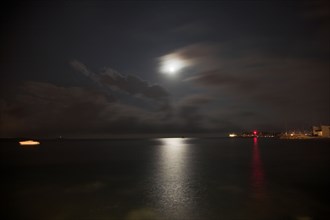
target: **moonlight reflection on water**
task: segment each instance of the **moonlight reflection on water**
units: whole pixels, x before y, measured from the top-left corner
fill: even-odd
[[[189,167],[189,162],[187,152],[188,144],[186,143],[187,139],[177,138],[168,138],[164,139],[159,139],[161,144],[159,152],[157,165],[153,183],[153,190],[152,195],[154,196],[153,200],[155,201],[156,206],[160,213],[164,213],[171,218],[178,219],[183,216],[189,218],[193,205],[194,200],[193,191],[189,178],[190,174]]]

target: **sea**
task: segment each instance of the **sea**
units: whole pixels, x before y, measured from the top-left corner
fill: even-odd
[[[68,140],[40,140],[40,145],[32,146],[20,146],[16,140],[2,140],[0,149],[1,165],[1,219],[34,220],[309,220],[330,219],[330,141],[321,139],[299,140],[286,140],[271,138],[158,138],[154,139]]]

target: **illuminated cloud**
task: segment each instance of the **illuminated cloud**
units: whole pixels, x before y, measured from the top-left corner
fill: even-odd
[[[179,72],[186,67],[190,65],[190,63],[189,61],[182,58],[178,55],[174,53],[175,54],[171,54],[163,56],[159,58],[160,62],[160,72],[172,75],[174,75],[178,72]]]
[[[150,84],[146,81],[136,76],[130,75],[125,76],[111,69],[106,69],[98,75],[99,77],[100,82],[104,85],[124,91],[132,95],[141,95],[147,98],[149,98],[155,100],[162,100],[167,99],[169,95],[166,90],[159,85],[155,84],[154,85]]]
[[[161,67],[161,71],[168,71],[168,66],[170,66],[171,62],[178,60],[180,68],[190,68],[194,69],[197,68],[197,70],[204,69],[211,69],[219,66],[219,61],[217,57],[219,45],[215,44],[203,43],[197,43],[195,44],[187,45],[187,46],[177,49],[172,52],[161,57],[160,58]]]
[[[116,89],[127,93],[133,95],[140,95],[144,97],[158,101],[163,101],[167,99],[169,95],[167,91],[161,86],[156,84],[152,84],[136,76],[132,75],[124,75],[110,68],[104,68],[104,70],[99,73],[95,73],[87,69],[86,65],[80,62],[75,60],[70,63],[73,68],[91,79],[98,85],[106,91],[110,89]]]
[[[264,49],[248,47],[242,48],[238,48],[241,42],[231,41],[225,45],[201,44],[195,44],[174,50],[173,54],[178,54],[183,58],[194,64],[194,70],[189,73],[183,81],[184,84],[198,87],[204,91],[208,91],[212,96],[217,97],[217,103],[221,104],[222,109],[220,110],[215,106],[211,107],[211,111],[218,111],[218,113],[208,113],[210,117],[218,118],[220,121],[225,118],[230,118],[232,123],[250,125],[257,123],[261,126],[274,128],[274,125],[279,124],[277,118],[282,117],[282,121],[286,121],[292,124],[300,124],[300,126],[307,126],[301,122],[301,118],[309,118],[310,112],[317,111],[320,113],[316,118],[321,121],[327,121],[329,109],[329,90],[328,84],[330,80],[328,64],[321,60],[311,59],[307,57],[288,57],[281,54],[270,52]],[[185,111],[182,118],[194,114],[195,109]],[[197,121],[201,116],[205,118],[205,113],[200,113],[194,116]],[[251,112],[247,118],[243,112]],[[322,94],[320,97],[314,94]],[[300,111],[294,111],[297,107]]]

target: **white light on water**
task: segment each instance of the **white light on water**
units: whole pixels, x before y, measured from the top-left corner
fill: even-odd
[[[184,138],[163,138],[159,139],[160,143],[157,160],[153,186],[151,187],[153,190],[153,196],[156,206],[160,207],[160,209],[171,215],[169,219],[182,219],[182,216],[188,217],[187,220],[192,218],[188,216],[193,212],[194,197],[195,199],[194,191],[191,186],[191,171],[189,157],[189,144],[186,142],[190,139]]]

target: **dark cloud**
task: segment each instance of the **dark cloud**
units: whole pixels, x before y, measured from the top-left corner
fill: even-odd
[[[192,95],[185,97],[180,100],[180,105],[193,106],[203,106],[203,105],[211,102],[215,100],[214,97],[208,96],[210,95],[200,94],[196,94]]]
[[[222,87],[234,87],[234,89],[237,89],[241,91],[251,91],[255,90],[258,86],[258,85],[255,80],[251,77],[247,77],[243,76],[241,77],[233,75],[230,75],[225,73],[220,70],[211,70],[213,71],[208,71],[199,73],[196,75],[192,77],[185,79],[185,81],[192,81],[204,85],[208,87],[213,87],[217,88]]]
[[[1,122],[0,132],[2,136],[9,137],[25,137],[29,136],[52,137],[62,136],[67,137],[112,137],[118,135],[130,135],[161,134],[173,135],[191,133],[203,133],[211,131],[211,128],[224,131],[223,125],[211,123],[212,119],[205,113],[208,105],[214,101],[212,97],[205,95],[197,94],[185,97],[172,104],[171,106],[165,105],[159,110],[150,110],[129,104],[124,104],[113,99],[100,90],[86,87],[67,87],[55,85],[50,83],[28,81],[14,88],[15,92],[1,99]]]
[[[114,87],[126,92],[132,95],[142,95],[142,96],[156,100],[162,100],[167,99],[169,95],[165,90],[165,89],[158,85],[150,85],[147,81],[143,80],[138,77],[131,75],[125,76],[117,72],[110,69],[105,69],[100,75],[100,82],[111,87]]]
[[[132,105],[124,104],[113,99],[100,90],[82,87],[65,87],[43,82],[38,82],[28,81],[14,88],[15,92],[1,99],[1,124],[0,131],[1,135],[7,137],[28,136],[55,137],[59,136],[76,137],[109,137],[124,134],[128,135],[141,134],[180,134],[187,131],[200,132],[204,131],[199,119],[190,118],[199,114],[198,105],[209,102],[210,98],[201,96],[195,96],[183,99],[177,107],[163,106],[161,110],[153,111],[149,110]]]
[[[11,134],[22,135],[41,134],[54,133],[58,134],[81,130],[92,129],[95,122],[102,121],[101,114],[107,107],[114,104],[113,100],[98,91],[79,87],[69,87],[69,88],[57,86],[49,83],[35,82],[27,82],[18,87],[16,93],[3,101],[4,105],[2,113],[2,118],[3,124],[1,133],[9,135]],[[109,110],[109,116],[114,115]]]
[[[165,89],[159,85],[151,84],[144,80],[136,76],[130,75],[124,75],[114,70],[109,68],[105,68],[104,70],[99,73],[94,73],[87,68],[84,64],[76,60],[71,62],[72,67],[86,76],[90,78],[100,86],[105,89],[111,88],[120,90],[132,95],[137,95],[158,101],[164,101],[168,99],[169,95]]]
[[[275,54],[255,48],[249,50],[245,48],[240,50],[236,47],[235,41],[224,45],[215,46],[212,44],[196,44],[175,50],[172,54],[178,54],[184,59],[188,60],[195,71],[191,71],[183,81],[186,83],[192,83],[208,91],[213,93],[213,96],[224,97],[225,99],[221,112],[217,117],[224,118],[228,115],[235,124],[240,122],[234,118],[240,118],[242,124],[251,125],[258,123],[263,118],[263,126],[273,124],[279,124],[280,120],[287,121],[288,123],[297,124],[304,118],[311,118],[310,113],[316,111],[320,114],[310,121],[326,121],[330,119],[328,113],[330,109],[329,103],[330,97],[329,85],[330,79],[329,73],[330,69],[328,63],[313,57],[294,57]],[[255,109],[251,117],[244,117],[241,113],[248,109]],[[182,115],[190,115],[186,112],[192,111],[193,117],[199,118],[194,108],[184,111]],[[227,114],[231,112],[235,112],[234,107],[227,103],[236,103],[238,111],[235,115]],[[235,48],[235,54],[227,55],[228,48]],[[281,119],[276,121],[279,117],[283,117]]]
[[[203,110],[207,109],[207,105],[211,102],[212,102],[213,98],[209,96],[200,94],[195,94],[197,95],[192,95],[185,97],[178,102],[176,106],[177,110],[177,118],[187,127],[187,131],[194,132],[194,131],[207,130],[208,128],[207,119],[208,121],[208,115],[202,112]]]

